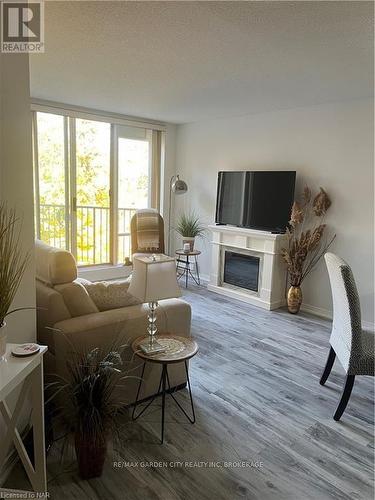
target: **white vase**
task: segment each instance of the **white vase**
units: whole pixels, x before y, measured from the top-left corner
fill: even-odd
[[[190,248],[190,252],[192,252],[194,250],[194,246],[195,238],[193,237],[186,237],[184,236],[182,237],[183,241],[183,248],[185,243],[189,244]]]
[[[4,322],[0,327],[0,362],[4,360],[5,358],[6,348],[7,340],[6,327],[6,323]]]

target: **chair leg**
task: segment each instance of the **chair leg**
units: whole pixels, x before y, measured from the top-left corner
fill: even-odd
[[[347,406],[352,390],[355,378],[355,376],[353,375],[347,375],[346,382],[345,384],[343,393],[339,404],[333,417],[335,421],[339,421]]]
[[[334,350],[331,346],[329,353],[324,371],[321,377],[320,382],[321,385],[324,385],[328,378],[332,369],[332,367],[334,363],[336,355]]]

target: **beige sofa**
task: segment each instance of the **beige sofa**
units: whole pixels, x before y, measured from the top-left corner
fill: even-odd
[[[69,252],[51,247],[37,240],[36,245],[36,261],[37,319],[38,341],[48,346],[49,350],[45,360],[45,373],[57,373],[63,375],[66,370],[66,360],[72,357],[72,351],[89,350],[96,347],[105,349],[114,344],[127,346],[123,351],[124,371],[129,370],[130,375],[140,377],[142,362],[134,356],[130,347],[131,342],[137,337],[146,333],[147,324],[148,304],[141,304],[124,290],[124,283],[92,284],[86,280],[77,279],[77,267],[73,256]],[[189,304],[179,299],[161,300],[157,311],[157,322],[159,331],[167,332],[185,336],[190,336],[191,309]],[[157,392],[160,375],[160,366],[149,362],[145,372],[140,398],[146,398]],[[182,363],[169,367],[171,385],[175,387],[186,384],[185,370]],[[138,379],[126,379],[122,396],[127,404],[134,402],[138,383]],[[97,297],[103,295],[104,288],[104,299],[98,302]]]

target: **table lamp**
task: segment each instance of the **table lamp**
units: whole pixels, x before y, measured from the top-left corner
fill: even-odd
[[[156,310],[159,300],[181,296],[181,292],[177,283],[175,259],[162,254],[155,254],[148,256],[144,256],[134,257],[133,264],[133,271],[130,285],[128,291],[129,293],[140,300],[144,303],[148,302],[149,306],[148,325],[147,331],[149,336],[140,345],[142,351],[149,354],[163,351],[164,349],[155,339],[157,331],[156,320]]]

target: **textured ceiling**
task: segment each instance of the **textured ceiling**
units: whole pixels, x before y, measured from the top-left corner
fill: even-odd
[[[204,2],[46,1],[45,6],[46,53],[31,56],[31,96],[126,114],[178,123],[316,104],[333,101],[369,97],[373,90],[373,2],[267,2]]]

